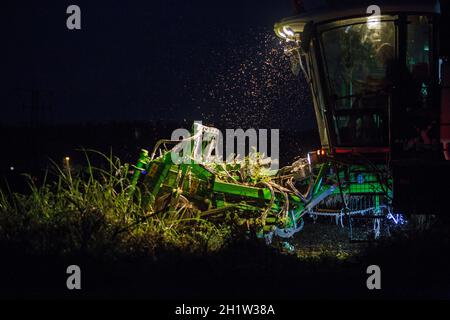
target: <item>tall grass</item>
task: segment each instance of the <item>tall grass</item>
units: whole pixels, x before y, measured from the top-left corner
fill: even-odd
[[[153,254],[157,249],[168,248],[193,252],[201,252],[218,250],[225,245],[231,231],[229,227],[215,225],[198,217],[185,218],[181,208],[176,212],[168,212],[156,214],[150,206],[146,206],[142,200],[142,190],[138,187],[130,197],[130,165],[121,163],[118,158],[91,150],[84,150],[86,164],[78,170],[65,166],[60,166],[53,162],[52,168],[45,176],[40,184],[35,183],[31,176],[26,176],[29,186],[29,192],[25,194],[17,193],[10,189],[0,191],[0,246],[18,252],[41,255],[79,255]],[[94,167],[92,158],[97,158]]]

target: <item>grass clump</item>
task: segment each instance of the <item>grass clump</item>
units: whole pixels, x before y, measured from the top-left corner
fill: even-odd
[[[25,176],[29,185],[29,193],[17,193],[9,189],[0,191],[0,244],[3,248],[16,253],[42,255],[109,255],[116,256],[120,254],[153,254],[160,249],[182,250],[197,253],[218,250],[225,245],[231,231],[229,227],[216,225],[196,217],[184,218],[180,212],[166,213],[162,216],[154,213],[153,209],[142,201],[142,192],[138,187],[130,197],[130,168],[128,164],[124,164],[116,157],[90,150],[84,152],[86,156],[86,165],[76,170],[67,166],[61,167],[53,163],[51,172],[45,175],[42,182],[37,184],[31,176]],[[97,159],[98,166],[92,166],[92,158]]]

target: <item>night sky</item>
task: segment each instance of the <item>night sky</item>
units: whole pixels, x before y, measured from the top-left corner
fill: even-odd
[[[30,117],[31,91],[39,91],[41,105],[39,120],[41,124],[100,122],[116,121],[197,120],[234,127],[293,127],[310,128],[314,122],[307,88],[302,79],[297,79],[291,74],[280,44],[273,34],[273,24],[282,18],[294,14],[290,0],[244,0],[211,1],[201,0],[103,1],[2,1],[2,70],[0,94],[2,101],[0,124],[29,124]],[[76,3],[81,9],[81,30],[70,31],[66,27],[66,7]]]
[[[282,53],[282,47],[273,34],[273,24],[282,18],[293,14],[292,0],[235,0],[219,1],[193,0],[111,1],[13,1],[7,0],[0,3],[0,26],[2,31],[0,93],[0,124],[15,124],[30,125],[31,121],[31,91],[39,92],[39,114],[36,121],[41,124],[82,123],[170,120],[190,122],[198,119],[217,126],[311,129],[315,122],[308,89],[302,77],[296,78],[290,73],[288,61]],[[71,31],[66,28],[66,9],[72,3],[81,7],[81,30]],[[441,1],[444,8],[444,21],[449,21],[448,1]],[[448,25],[440,29],[444,39],[448,38],[449,29]],[[442,45],[448,54],[448,42],[443,41]]]

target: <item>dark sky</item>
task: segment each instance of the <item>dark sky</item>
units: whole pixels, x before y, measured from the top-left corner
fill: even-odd
[[[312,120],[307,90],[303,83],[291,76],[279,44],[272,31],[274,22],[293,13],[290,0],[244,0],[208,1],[202,0],[92,1],[2,1],[2,63],[0,96],[2,100],[0,123],[29,123],[30,117],[31,90],[39,90],[39,101],[43,106],[40,111],[40,121],[54,123],[173,119],[204,120],[208,122],[224,121],[228,123],[239,123],[244,126],[277,126],[280,122],[296,125],[303,116]],[[82,30],[71,31],[66,28],[66,7],[71,4],[80,5]]]
[[[291,0],[207,0],[85,1],[42,0],[38,1],[2,0],[0,4],[1,55],[0,90],[0,124],[30,124],[32,119],[44,123],[174,120],[202,120],[206,123],[230,127],[253,127],[310,129],[315,123],[308,89],[302,77],[296,79],[290,72],[287,60],[282,53],[282,48],[272,31],[274,22],[293,14]],[[71,31],[66,28],[66,7],[75,3],[81,7],[82,30]],[[31,93],[39,92],[40,115],[31,117]],[[448,1],[444,1],[446,7],[444,20],[448,22]],[[443,35],[450,28],[442,28]]]

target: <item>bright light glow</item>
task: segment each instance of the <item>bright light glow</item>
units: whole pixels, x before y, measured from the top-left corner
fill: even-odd
[[[63,159],[67,162],[71,161],[70,160],[70,157],[67,156]]]
[[[380,27],[380,23],[379,19],[375,18],[370,18],[368,21],[368,28],[371,29],[379,29]]]
[[[291,28],[287,26],[283,26],[283,33],[288,37],[294,37],[295,34]]]
[[[388,220],[392,220],[396,225],[400,224],[401,225],[406,223],[406,222],[402,214],[395,214],[389,213],[387,217]]]
[[[11,171],[14,171],[15,169],[12,165],[10,168]]]
[[[372,15],[368,17],[368,28],[371,29],[379,29],[381,25],[380,21],[381,9],[379,6],[375,5],[371,5],[367,8],[366,12],[367,14],[371,14]]]
[[[378,16],[374,15],[374,16],[369,17],[367,21],[367,25],[368,29],[372,29],[370,30],[376,29],[380,29],[381,27],[381,21],[380,16]]]
[[[359,184],[363,184],[365,179],[364,180],[364,176],[362,174],[358,174],[357,177],[357,183]]]

